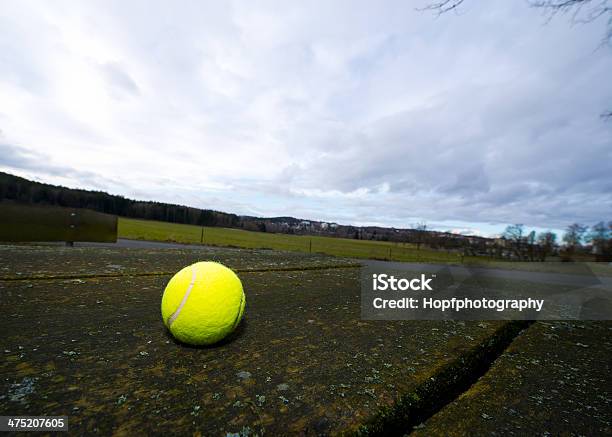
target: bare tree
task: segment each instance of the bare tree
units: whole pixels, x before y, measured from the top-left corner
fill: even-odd
[[[534,8],[541,9],[549,21],[559,15],[570,15],[572,24],[584,24],[594,22],[601,18],[607,19],[607,28],[600,45],[609,45],[612,41],[612,0],[527,0],[529,5]],[[463,4],[465,0],[441,0],[436,2],[430,3],[425,7],[417,9],[419,11],[431,11],[439,16],[451,11],[455,11]],[[606,110],[600,114],[601,118],[605,120],[612,120],[612,110]]]
[[[556,242],[557,235],[550,231],[545,231],[547,232],[540,233],[537,240],[540,251],[540,260],[544,262],[546,258],[554,249]]]
[[[589,227],[578,223],[574,223],[567,227],[564,237],[563,235],[563,240],[567,245],[569,249],[573,252],[576,248],[581,246],[584,237]]]
[[[602,17],[607,18],[607,29],[605,35],[602,40],[602,44],[609,44],[612,40],[612,2],[609,0],[528,0],[531,7],[542,9],[549,19],[553,18],[557,15],[570,15],[572,23],[577,24],[581,24],[590,23],[597,20]]]
[[[528,246],[529,258],[530,261],[534,261],[535,251],[536,234],[535,230],[532,230],[526,237],[525,239]]]
[[[524,229],[524,225],[522,224],[513,224],[515,225],[510,225],[506,227],[506,229],[503,234],[503,236],[507,239],[511,241],[522,241],[523,237]]]
[[[416,241],[415,242],[417,246],[417,250],[420,250],[421,245],[423,244],[427,233],[427,225],[425,222],[421,222],[414,225],[414,229],[416,237]]]
[[[419,11],[434,11],[438,15],[440,15],[456,9],[465,1],[463,0],[443,0],[436,2],[432,3],[422,8],[416,9]]]
[[[527,0],[529,5],[534,8],[541,9],[547,16],[549,21],[558,15],[570,15],[572,23],[577,24],[591,23],[602,17],[607,19],[607,29],[601,43],[609,44],[612,40],[612,0]],[[418,11],[431,11],[438,15],[457,10],[466,0],[440,0],[429,4],[422,8],[417,8]]]
[[[602,17],[607,19],[607,28],[604,37],[602,38],[601,45],[609,45],[612,41],[612,0],[529,0],[530,5],[535,8],[540,8],[547,14],[549,20],[558,15],[570,14],[572,24],[584,24],[593,22]],[[603,120],[612,120],[612,110],[606,110],[599,115]]]
[[[586,238],[593,246],[594,252],[597,256],[605,258],[609,257],[610,247],[610,241],[612,237],[612,221],[607,226],[603,221],[592,226],[590,231]]]
[[[507,239],[511,244],[511,246],[514,251],[519,259],[523,259],[523,243],[525,239],[524,234],[524,224],[516,224],[507,226],[502,236]]]

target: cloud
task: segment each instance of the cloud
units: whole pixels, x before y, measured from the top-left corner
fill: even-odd
[[[349,223],[407,226],[420,220],[440,224],[441,229],[490,229],[512,223],[558,228],[576,220],[591,223],[608,218],[612,205],[612,125],[598,118],[612,100],[610,47],[597,48],[605,23],[573,27],[560,18],[547,24],[540,14],[526,5],[501,2],[470,2],[463,14],[432,17],[403,2],[317,2],[308,4],[268,2],[187,2],[175,7],[163,2],[92,2],[2,2],[0,17],[0,128],[4,134],[2,168],[22,174],[85,188],[92,186],[129,196],[182,203],[246,214],[291,215]]]
[[[126,72],[121,69],[121,66],[115,63],[106,63],[101,66],[101,70],[111,88],[133,95],[139,95],[139,88],[135,82]]]
[[[9,171],[25,174],[38,180],[39,179],[36,175],[42,174],[49,178],[57,180],[65,180],[72,181],[77,180],[88,187],[101,189],[109,185],[110,180],[104,178],[92,172],[76,170],[76,169],[56,164],[51,161],[49,156],[17,146],[6,143],[0,141],[0,170]]]

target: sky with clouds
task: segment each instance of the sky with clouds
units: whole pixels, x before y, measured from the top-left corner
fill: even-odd
[[[416,10],[428,1],[263,1],[163,1],[4,1],[0,2],[0,170],[46,182],[104,191],[139,199],[156,200],[259,216],[292,216],[351,224],[373,224],[402,227],[425,221],[435,228],[494,234],[510,223],[524,223],[527,227],[559,229],[574,221],[590,224],[612,218],[612,123],[598,116],[612,105],[612,47],[599,45],[607,27],[605,21],[573,25],[567,15],[550,20],[523,1],[467,1],[458,12],[441,16]]]

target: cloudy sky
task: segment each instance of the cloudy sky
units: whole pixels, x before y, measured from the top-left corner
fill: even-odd
[[[287,1],[256,2],[37,1],[0,1],[0,170],[42,181],[121,194],[132,198],[164,201],[251,215],[270,216],[288,215],[351,224],[376,224],[405,227],[422,220],[439,229],[473,230],[490,236],[509,223],[523,223],[528,227],[559,229],[574,221],[588,223],[612,219],[612,121],[605,122],[598,115],[612,106],[612,47],[599,45],[605,32],[605,19],[588,25],[572,25],[567,15],[550,20],[523,2],[468,0],[459,12],[440,16],[415,10],[428,2]]]

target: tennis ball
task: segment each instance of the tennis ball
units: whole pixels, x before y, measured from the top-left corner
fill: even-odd
[[[214,262],[199,262],[182,269],[171,278],[164,291],[161,304],[162,319],[165,325],[176,339],[187,344],[198,345],[210,345],[223,339],[237,327],[243,315],[246,302],[244,291],[240,280],[234,272],[221,264]]]

